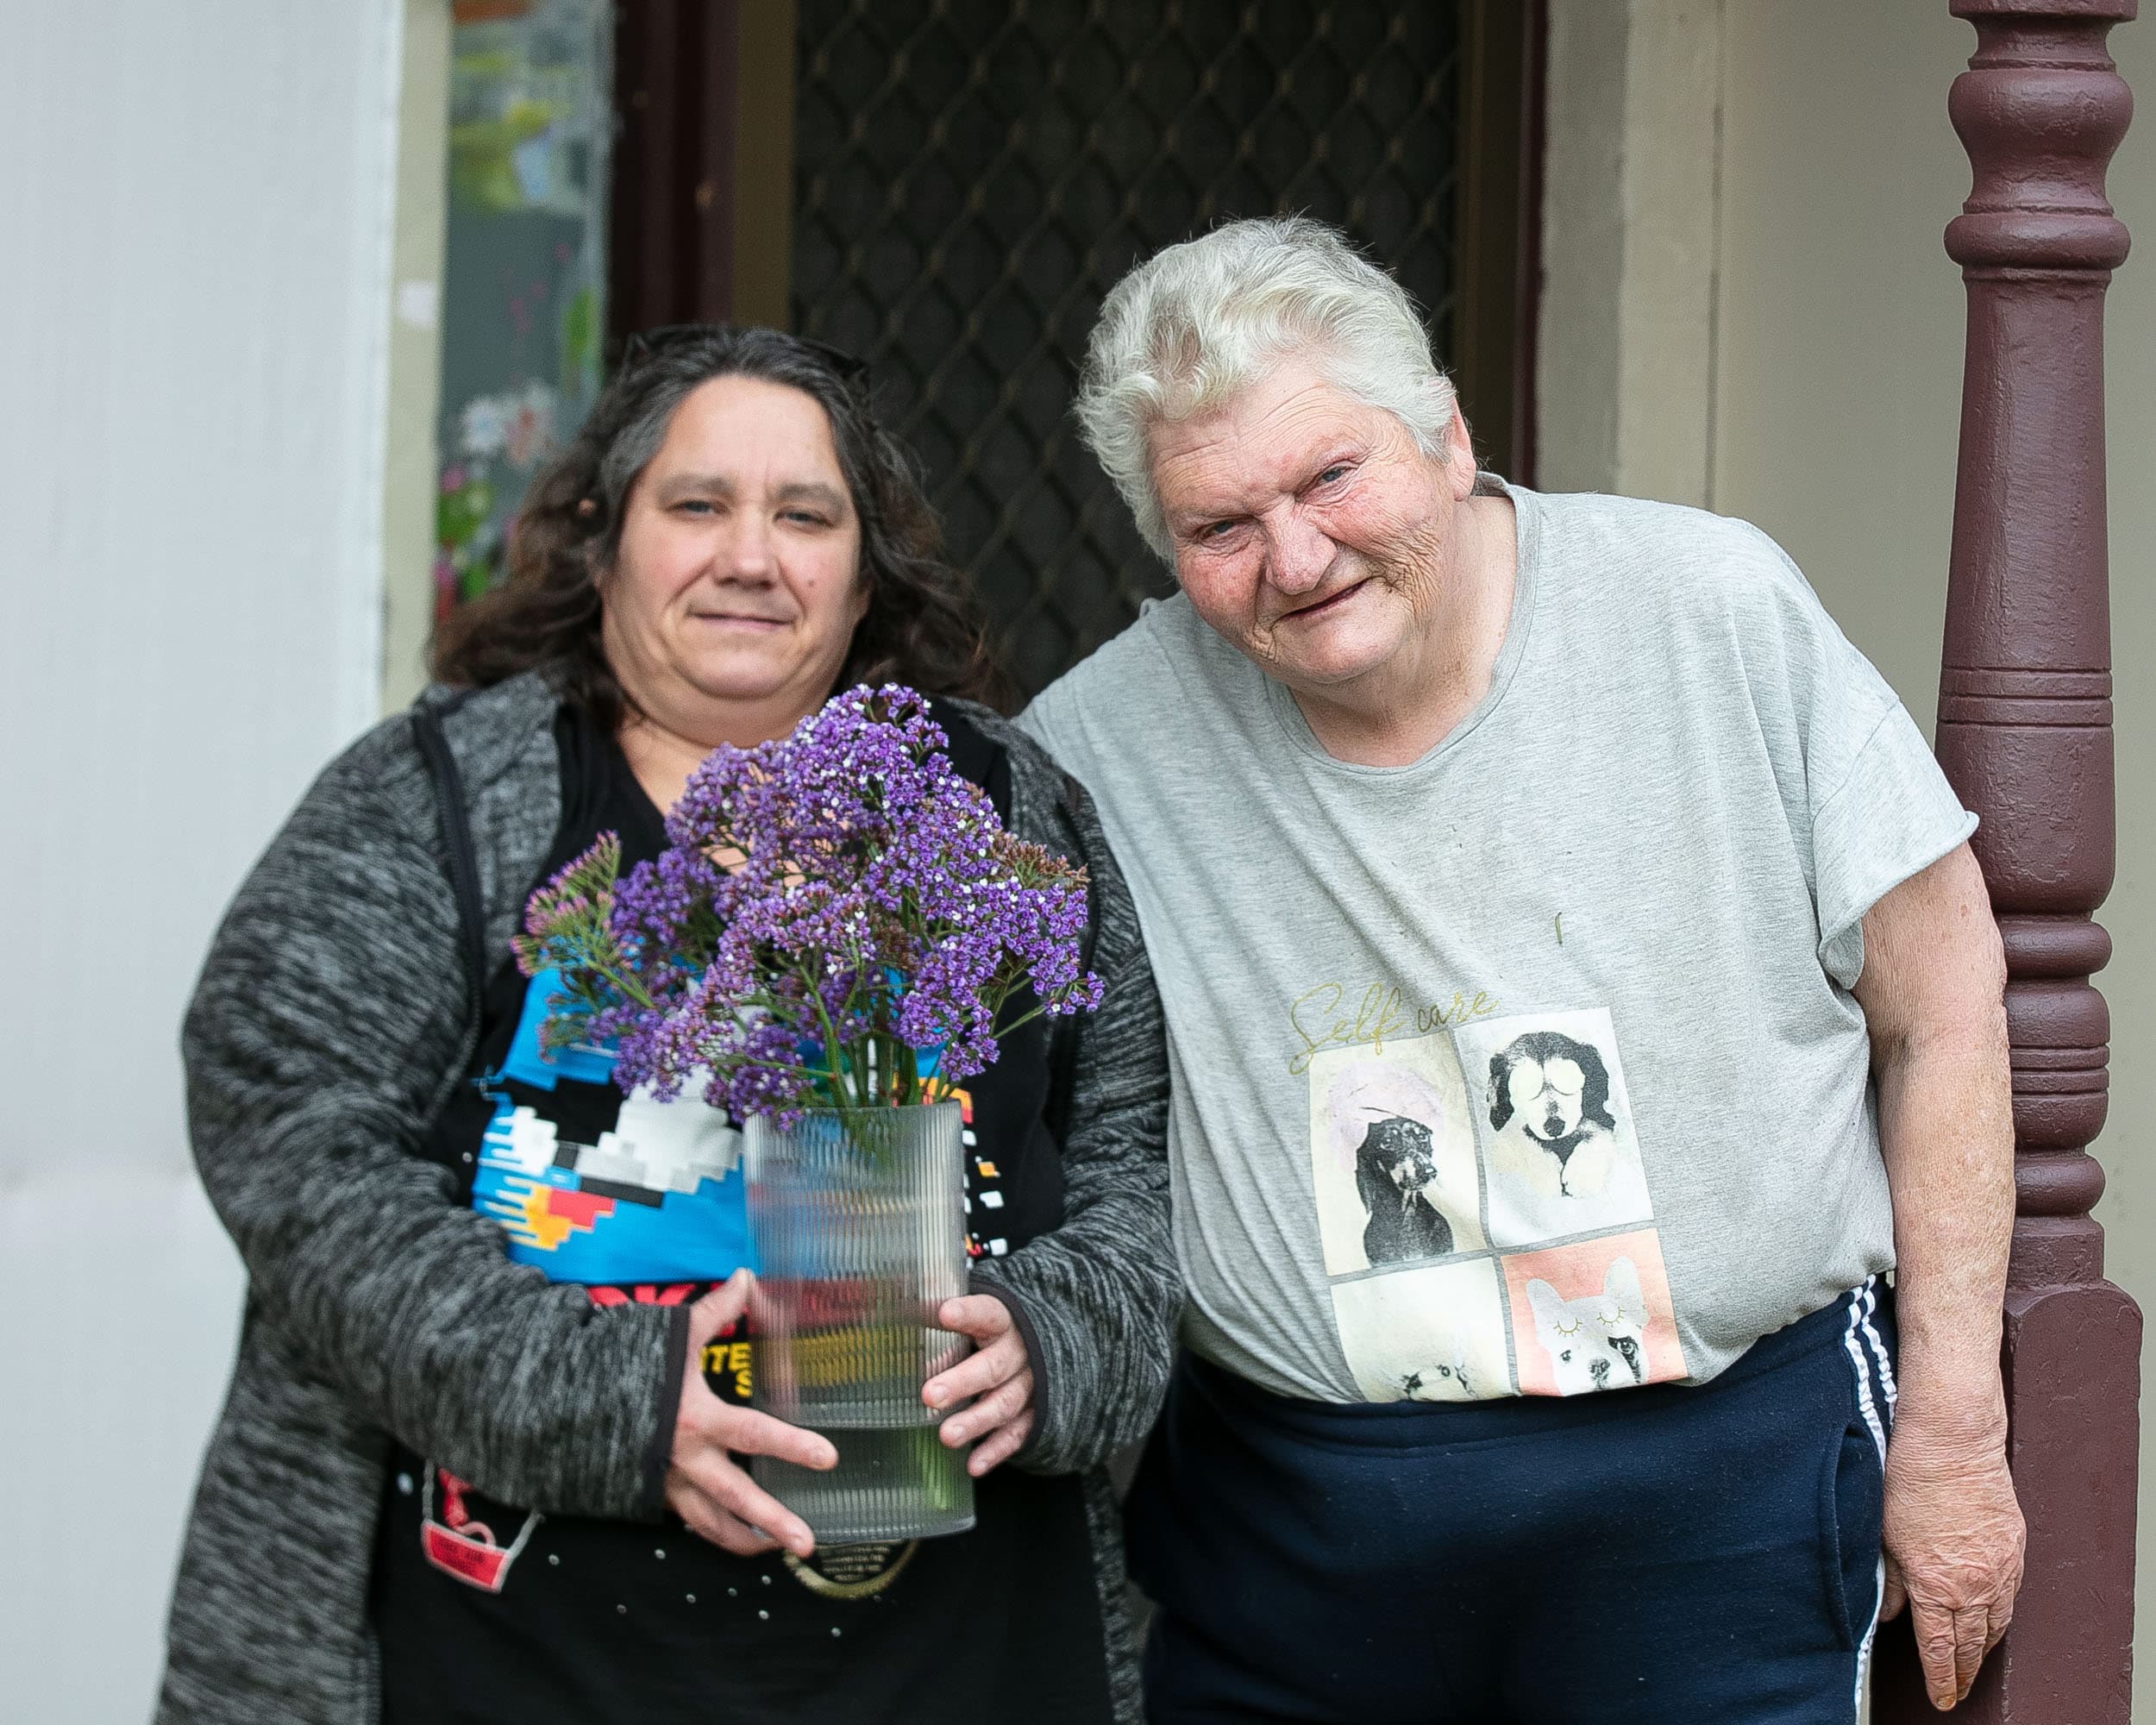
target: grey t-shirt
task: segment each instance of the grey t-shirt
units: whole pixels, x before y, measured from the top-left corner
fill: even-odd
[[[1171,598],[1042,694],[1021,722],[1092,790],[1135,894],[1167,1013],[1174,1092],[1169,1132],[1178,1247],[1190,1292],[1185,1339],[1199,1354],[1280,1393],[1338,1402],[1564,1394],[1717,1375],[1753,1342],[1892,1264],[1892,1228],[1856,982],[1865,910],[1973,831],[1908,713],[1771,541],[1750,525],[1668,505],[1514,490],[1520,568],[1513,612],[1488,698],[1426,757],[1399,769],[1348,765],[1324,752],[1288,693]]]

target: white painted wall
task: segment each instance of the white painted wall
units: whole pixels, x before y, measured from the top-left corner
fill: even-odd
[[[1969,170],[1944,105],[1975,36],[1937,0],[1553,0],[1547,293],[1539,376],[1547,486],[1633,491],[1706,505],[1759,523],[1790,550],[1846,631],[1875,660],[1928,731],[1934,714],[1952,504],[1964,328],[1963,287],[1940,236],[1969,190]],[[2118,880],[2100,919],[2115,937],[2115,958],[2099,980],[2113,1012],[2110,1126],[2094,1148],[2111,1182],[2097,1215],[2108,1232],[2109,1272],[2152,1316],[2143,1375],[2156,1382],[2156,1180],[2138,1082],[2156,1037],[2156,16],[2113,32],[2113,53],[2143,107],[2109,174],[2110,198],[2139,242],[2109,292],[2107,377],[2119,818]],[[2140,1523],[2143,1576],[2156,1572],[2156,1421],[2145,1416]],[[2136,1712],[2156,1719],[2156,1608],[2142,1610]],[[1600,72],[1624,97],[1559,105],[1559,89]],[[1629,405],[1623,380],[1667,372],[1652,413]],[[1670,304],[1708,307],[1682,321],[1665,315]]]
[[[0,1714],[13,1721],[104,1725],[147,1717],[179,1530],[200,1449],[228,1371],[241,1276],[191,1172],[182,1120],[176,1024],[210,930],[244,870],[323,761],[377,715],[381,681],[382,465],[400,5],[389,0],[80,0],[0,9],[0,901],[9,906],[9,977],[0,994],[0,1033],[12,1080],[0,1126]]]

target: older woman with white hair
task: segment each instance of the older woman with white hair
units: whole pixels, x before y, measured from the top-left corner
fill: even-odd
[[[1131,1502],[1133,1568],[1157,1604],[1146,1661],[1156,1720],[1823,1720],[1854,1717],[1874,1626],[1909,1601],[1934,1700],[1952,1706],[2009,1619],[2023,1532],[2004,1459],[1998,1327],[2013,1190],[2000,948],[1960,806],[1908,714],[1774,544],[1748,524],[1651,502],[1539,494],[1477,473],[1468,432],[1408,297],[1327,229],[1298,220],[1234,223],[1141,264],[1108,297],[1089,350],[1078,412],[1089,441],[1181,589],[1038,699],[1023,723],[1095,793],[1134,891],[1169,1020],[1175,1237],[1189,1291],[1183,1363]]]

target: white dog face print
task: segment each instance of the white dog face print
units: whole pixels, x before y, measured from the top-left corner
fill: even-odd
[[[1521,1245],[1645,1221],[1652,1213],[1612,1020],[1604,1010],[1489,1019],[1461,1027],[1457,1034],[1460,1060],[1476,1096],[1476,1126],[1482,1145],[1489,1185],[1489,1234],[1494,1246]]]
[[[1335,1276],[1426,1262],[1484,1247],[1470,1097],[1449,1037],[1438,1035],[1327,1051],[1314,1057],[1309,1066],[1313,1182],[1327,1273]]]
[[[1568,1302],[1551,1283],[1536,1278],[1525,1288],[1533,1314],[1536,1341],[1549,1359],[1560,1395],[1567,1396],[1645,1382],[1647,1314],[1636,1265],[1628,1257],[1612,1259],[1601,1289],[1584,1298]]]
[[[1522,1393],[1570,1396],[1670,1381],[1686,1375],[1658,1235],[1651,1229],[1504,1257],[1501,1260],[1517,1353],[1517,1378]]]

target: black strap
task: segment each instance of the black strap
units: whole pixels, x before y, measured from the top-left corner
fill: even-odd
[[[433,781],[442,833],[447,847],[451,881],[458,902],[461,940],[467,982],[467,994],[473,1022],[479,1020],[486,984],[485,910],[475,852],[461,775],[443,729],[442,718],[461,706],[468,691],[439,705],[418,704],[411,714],[415,740]]]

